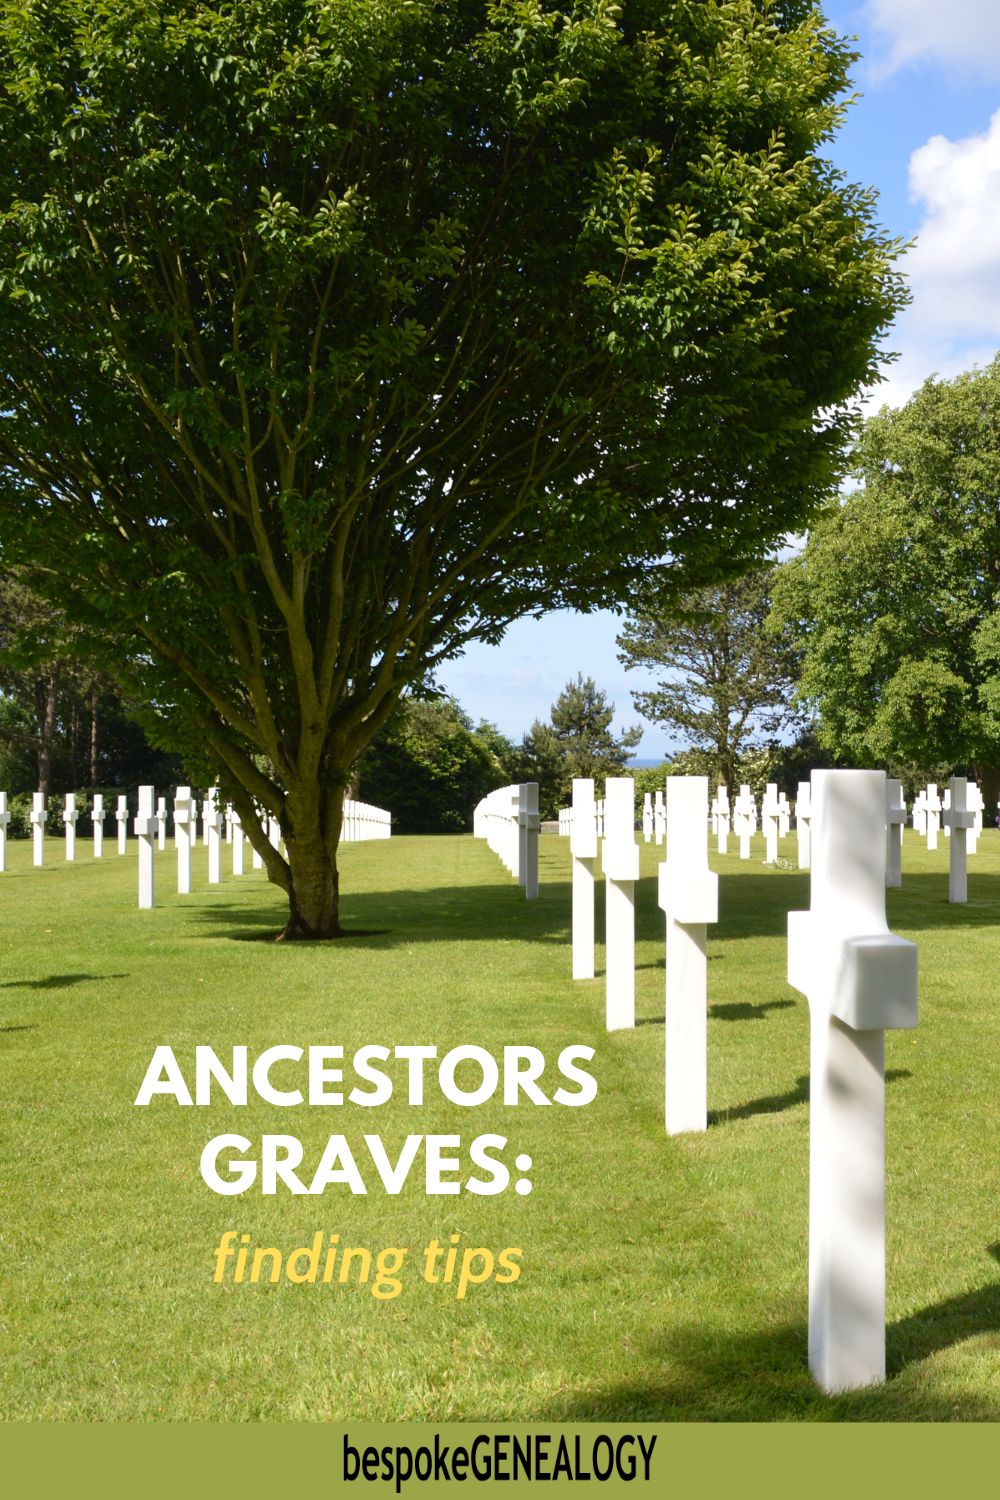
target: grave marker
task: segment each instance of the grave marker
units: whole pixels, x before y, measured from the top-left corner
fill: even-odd
[[[734,805],[736,816],[735,825],[740,841],[740,858],[747,861],[750,857],[750,839],[756,831],[757,821],[757,812],[756,803],[747,784],[741,784],[739,794]]]
[[[966,777],[951,777],[949,784],[948,808],[944,813],[945,827],[951,835],[949,862],[949,902],[953,904],[967,903],[967,837],[974,824],[974,813],[968,805]]]
[[[6,868],[6,854],[7,832],[11,817],[7,804],[8,795],[5,791],[0,793],[0,872],[4,872]]]
[[[605,829],[602,847],[602,866],[605,877],[606,907],[606,1026],[609,1031],[635,1027],[635,971],[634,884],[639,876],[639,849],[635,842],[634,782],[631,777],[608,778],[605,784]]]
[[[936,850],[938,846],[938,836],[940,825],[941,802],[936,784],[930,783],[926,791],[927,847],[929,851]]]
[[[656,845],[663,845],[665,837],[665,813],[664,794],[663,790],[656,790],[654,798],[654,836]]]
[[[518,785],[517,819],[518,835],[518,880],[525,890],[525,899],[537,899],[539,891],[538,876],[538,845],[540,829],[538,783],[531,782]]]
[[[234,876],[242,876],[244,872],[244,836],[240,814],[235,808],[229,807],[229,821],[231,829],[232,847],[232,872]]]
[[[103,794],[95,793],[93,797],[92,815],[93,853],[95,859],[101,858],[103,854],[103,837],[104,833],[103,822],[104,817]]]
[[[46,811],[45,806],[45,797],[40,791],[32,794],[32,807],[30,815],[33,837],[33,866],[42,867],[44,863],[44,839]]]
[[[667,857],[658,870],[658,899],[666,917],[665,1120],[668,1135],[707,1129],[707,991],[706,924],[718,920],[718,877],[709,870],[707,830],[708,778],[671,776],[667,780]]]
[[[157,823],[157,844],[160,851],[165,850],[167,821],[167,804],[165,796],[160,796],[157,801],[156,815]]]
[[[217,802],[217,790],[213,787],[207,791],[202,810],[204,834],[208,852],[208,884],[219,884],[221,877],[221,859],[220,814]]]
[[[730,830],[730,820],[731,816],[727,785],[719,785],[717,792],[718,815],[717,836],[717,852],[721,855],[726,855],[728,851],[728,841]]]
[[[175,793],[173,813],[177,859],[177,894],[191,894],[191,850],[192,844],[191,833],[193,820],[196,815],[195,805],[191,796],[191,789],[187,786],[178,786]]]
[[[765,793],[761,807],[761,821],[765,839],[765,863],[774,865],[777,861],[780,809],[776,784],[768,783],[765,788]]]
[[[809,781],[799,781],[798,786],[798,793],[795,805],[795,813],[798,857],[798,865],[800,869],[809,869],[811,860],[811,839],[810,835],[811,819],[811,790]]]
[[[570,844],[572,864],[572,978],[577,979],[593,979],[595,972],[594,950],[595,946],[595,865],[598,846],[593,778],[574,778],[572,782],[572,818],[570,832]]]
[[[652,794],[646,791],[643,796],[642,824],[643,841],[648,844],[652,841],[654,820]]]
[[[914,1027],[917,1021],[917,946],[890,933],[885,917],[885,774],[879,771],[814,771],[812,779],[813,835],[810,910],[788,916],[788,980],[809,999],[810,1022],[809,1366],[822,1389],[830,1394],[879,1382],[885,1377],[885,1221],[884,1030]]]
[[[906,806],[902,796],[902,782],[895,778],[886,778],[886,887],[901,888],[901,859],[903,836],[907,814]]]
[[[125,854],[127,845],[128,805],[127,807],[127,794],[119,794],[117,801],[116,815],[118,827],[118,842],[117,847],[119,856]]]
[[[154,807],[155,787],[142,784],[138,789],[138,801],[137,814],[134,821],[134,832],[138,840],[138,905],[140,909],[152,909],[155,904],[155,863],[154,842],[159,824]]]
[[[63,819],[65,826],[65,857],[67,862],[75,862],[76,830],[76,823],[79,815],[76,805],[76,795],[68,792],[65,796]]]

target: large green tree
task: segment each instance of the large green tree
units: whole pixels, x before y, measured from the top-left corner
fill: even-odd
[[[986,368],[949,381],[931,379],[899,410],[884,409],[866,423],[855,454],[857,492],[832,504],[810,532],[804,553],[783,567],[775,593],[775,614],[795,630],[804,654],[801,693],[818,714],[820,741],[853,764],[886,764],[906,777],[971,768],[983,779],[991,806],[1000,791],[1000,358]]]
[[[786,531],[834,481],[854,392],[873,377],[877,341],[902,296],[867,193],[844,183],[820,155],[839,118],[851,54],[805,0],[579,0],[573,7],[523,0],[0,0],[0,545],[90,633],[87,648],[105,670],[143,685],[158,742],[196,749],[220,779],[289,905],[288,937],[339,932],[336,851],[349,772],[409,684],[474,638],[497,640],[513,617],[558,606],[595,607],[621,597],[652,558],[688,582],[742,566],[763,540]],[[263,837],[256,805],[281,819],[288,860]]]
[[[536,720],[524,738],[522,746],[524,777],[538,782],[540,811],[543,818],[553,818],[560,807],[569,803],[573,778],[595,778],[600,781],[609,776],[621,775],[642,736],[642,727],[633,727],[616,736],[612,727],[616,707],[590,676],[579,675],[568,682],[552,705],[548,723]]]
[[[803,716],[792,703],[799,658],[788,632],[767,631],[775,569],[768,565],[751,571],[741,578],[680,594],[654,589],[639,590],[618,640],[620,660],[629,667],[652,669],[661,679],[649,690],[632,693],[635,706],[644,716],[682,737],[686,748],[704,752],[709,774],[732,788],[738,784],[738,764],[752,746],[761,747]]]

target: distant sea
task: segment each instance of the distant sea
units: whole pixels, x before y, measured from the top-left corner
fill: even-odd
[[[627,767],[636,769],[653,768],[659,767],[664,761],[666,757],[662,756],[657,758],[633,758],[627,762]]]

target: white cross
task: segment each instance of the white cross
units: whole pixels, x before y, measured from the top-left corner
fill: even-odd
[[[810,822],[811,818],[811,797],[810,782],[801,780],[798,784],[798,792],[795,808],[796,829],[799,869],[806,869],[810,868],[811,856]]]
[[[907,814],[906,806],[902,796],[902,785],[900,780],[893,778],[886,779],[886,887],[900,887],[902,883],[901,874],[901,858],[903,835]]]
[[[177,889],[179,894],[189,894],[191,890],[191,836],[193,805],[190,786],[178,786],[175,793],[173,813],[177,859]]]
[[[519,849],[519,883],[523,886],[526,899],[537,899],[539,893],[538,870],[538,845],[540,828],[538,783],[531,782],[518,785],[517,817]]]
[[[966,777],[951,777],[949,784],[948,806],[944,814],[944,824],[951,834],[949,869],[949,903],[960,904],[967,902],[967,833],[974,827],[975,813],[968,807]]]
[[[780,808],[776,785],[769,782],[766,786],[761,808],[762,827],[765,837],[765,863],[774,864],[777,860]]]
[[[42,867],[44,860],[44,838],[46,813],[44,793],[34,792],[32,796],[32,807],[30,816],[33,832],[33,866]]]
[[[65,857],[68,862],[75,862],[76,824],[79,815],[77,807],[75,794],[68,792],[65,796],[63,819],[65,826]]]
[[[925,805],[926,809],[927,847],[929,851],[937,849],[940,824],[941,801],[939,797],[936,784],[930,783],[927,788]]]
[[[0,872],[6,871],[6,852],[7,830],[11,817],[7,804],[8,795],[5,791],[0,793]]]
[[[572,822],[570,838],[572,869],[572,978],[577,979],[593,979],[595,971],[594,953],[595,935],[594,899],[595,895],[595,865],[598,843],[593,778],[574,778],[572,782]]]
[[[885,1225],[884,1030],[917,1025],[917,946],[890,933],[885,916],[885,774],[877,771],[818,771],[813,773],[813,851],[810,910],[788,914],[788,981],[808,997],[810,1013],[809,1365],[822,1390],[832,1393],[880,1382],[885,1376]]]
[[[721,855],[726,855],[728,851],[728,840],[730,829],[730,811],[728,789],[725,785],[719,785],[717,795],[718,812],[717,835],[717,852]]]
[[[643,795],[642,826],[643,839],[646,844],[651,842],[653,834],[653,810],[651,793],[647,792]]]
[[[757,807],[748,785],[742,784],[734,806],[736,815],[736,830],[740,836],[740,860],[748,860],[750,856],[750,841],[757,829]]]
[[[634,782],[631,777],[607,778],[604,799],[605,829],[602,847],[602,867],[605,878],[606,926],[606,1026],[609,1031],[635,1027],[635,973],[634,884],[639,877],[640,850],[635,842]]]
[[[127,842],[128,808],[126,794],[120,794],[117,800],[116,816],[118,825],[118,852],[121,856],[126,852]]]
[[[204,838],[208,852],[208,884],[218,884],[221,878],[221,819],[217,799],[217,789],[213,787],[207,790],[202,807]]]
[[[155,906],[154,841],[159,828],[155,810],[155,788],[150,785],[141,785],[138,789],[137,815],[134,820],[134,832],[138,840],[138,905],[140,909],[151,909]]]
[[[709,870],[707,840],[708,778],[670,776],[667,781],[667,858],[658,870],[658,900],[666,916],[665,1105],[666,1130],[670,1134],[707,1129],[707,992],[706,923],[717,921],[718,877]]]
[[[103,853],[103,836],[104,832],[103,823],[104,815],[103,794],[95,793],[93,799],[92,813],[93,851],[95,859],[101,858]]]

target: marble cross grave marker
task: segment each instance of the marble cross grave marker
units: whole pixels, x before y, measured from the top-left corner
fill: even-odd
[[[756,831],[757,821],[757,807],[748,785],[742,784],[734,806],[736,815],[736,828],[740,842],[740,860],[750,859],[750,840]]]
[[[155,904],[155,842],[158,826],[158,821],[155,810],[155,787],[141,784],[138,790],[138,801],[137,814],[134,820],[134,832],[138,840],[138,905],[140,909],[152,909]]]
[[[157,844],[160,851],[165,849],[167,821],[167,804],[165,796],[161,796],[157,800],[156,814],[157,824]]]
[[[79,815],[76,803],[76,796],[72,793],[66,793],[63,816],[65,828],[65,857],[67,862],[75,862],[76,832],[76,825]]]
[[[707,992],[706,923],[717,921],[718,879],[708,866],[707,830],[708,778],[671,776],[667,781],[667,857],[658,870],[658,899],[666,917],[665,1081],[665,1121],[668,1135],[707,1129]]]
[[[208,853],[208,884],[219,884],[221,877],[221,819],[217,799],[217,788],[210,788],[206,793],[202,810],[204,837]]]
[[[663,790],[656,790],[654,801],[654,828],[655,844],[663,845],[665,837],[665,813],[664,794]]]
[[[974,826],[975,814],[968,804],[968,790],[966,777],[951,777],[949,784],[949,797],[947,809],[944,813],[944,822],[951,835],[949,862],[949,903],[960,904],[967,902],[967,839],[970,831]]]
[[[762,830],[765,836],[765,863],[770,864],[776,863],[778,855],[778,845],[780,810],[776,784],[768,783],[765,788],[765,792],[761,807]]]
[[[728,841],[730,830],[730,810],[728,788],[724,785],[719,785],[717,793],[718,817],[717,830],[717,852],[721,855],[726,855],[728,851]]]
[[[241,818],[235,808],[229,807],[228,819],[231,830],[232,856],[232,872],[234,876],[242,876],[244,872],[244,837]]]
[[[195,815],[190,786],[178,786],[175,793],[173,813],[177,859],[177,894],[191,894],[191,836],[192,822]]]
[[[897,888],[901,886],[901,858],[903,835],[907,814],[906,808],[902,795],[902,785],[900,780],[886,777],[886,887]]]
[[[7,829],[10,822],[11,815],[8,809],[8,795],[5,791],[0,793],[0,872],[6,871],[6,855]]]
[[[639,877],[640,854],[635,839],[634,781],[631,777],[608,778],[605,787],[605,828],[602,849],[602,866],[605,877],[606,924],[606,1026],[609,1031],[635,1027],[635,970],[634,883]]]
[[[927,847],[929,851],[937,849],[940,824],[941,802],[936,784],[930,783],[927,788],[926,795],[926,815]]]
[[[788,914],[788,981],[808,998],[810,1014],[809,1366],[820,1387],[828,1394],[863,1387],[885,1379],[885,1191],[884,1030],[917,1025],[917,946],[889,932],[885,912],[885,773],[876,770],[815,771],[812,778],[813,826],[810,910]]]
[[[101,858],[103,854],[103,836],[104,832],[103,823],[104,816],[103,795],[96,792],[93,797],[92,813],[93,853],[95,859]]]
[[[118,827],[118,838],[117,849],[120,856],[126,852],[127,842],[128,814],[127,794],[120,794],[117,799],[116,816]]]
[[[572,866],[572,978],[577,979],[593,979],[595,971],[594,953],[595,933],[595,864],[598,846],[593,779],[575,777],[572,782],[572,819],[570,835]]]
[[[809,869],[811,859],[811,839],[810,835],[811,815],[811,790],[809,781],[799,781],[798,786],[798,793],[795,805],[795,813],[798,859],[799,869]]]
[[[643,841],[647,844],[651,842],[653,835],[653,823],[654,819],[651,793],[647,792],[643,795],[642,825]]]
[[[517,822],[519,858],[518,873],[519,883],[523,886],[526,899],[537,899],[539,892],[538,869],[538,848],[540,828],[539,803],[539,790],[537,782],[518,784]]]
[[[33,865],[40,868],[44,862],[44,838],[46,813],[44,793],[34,792],[32,796],[32,806],[30,816],[33,838]]]

